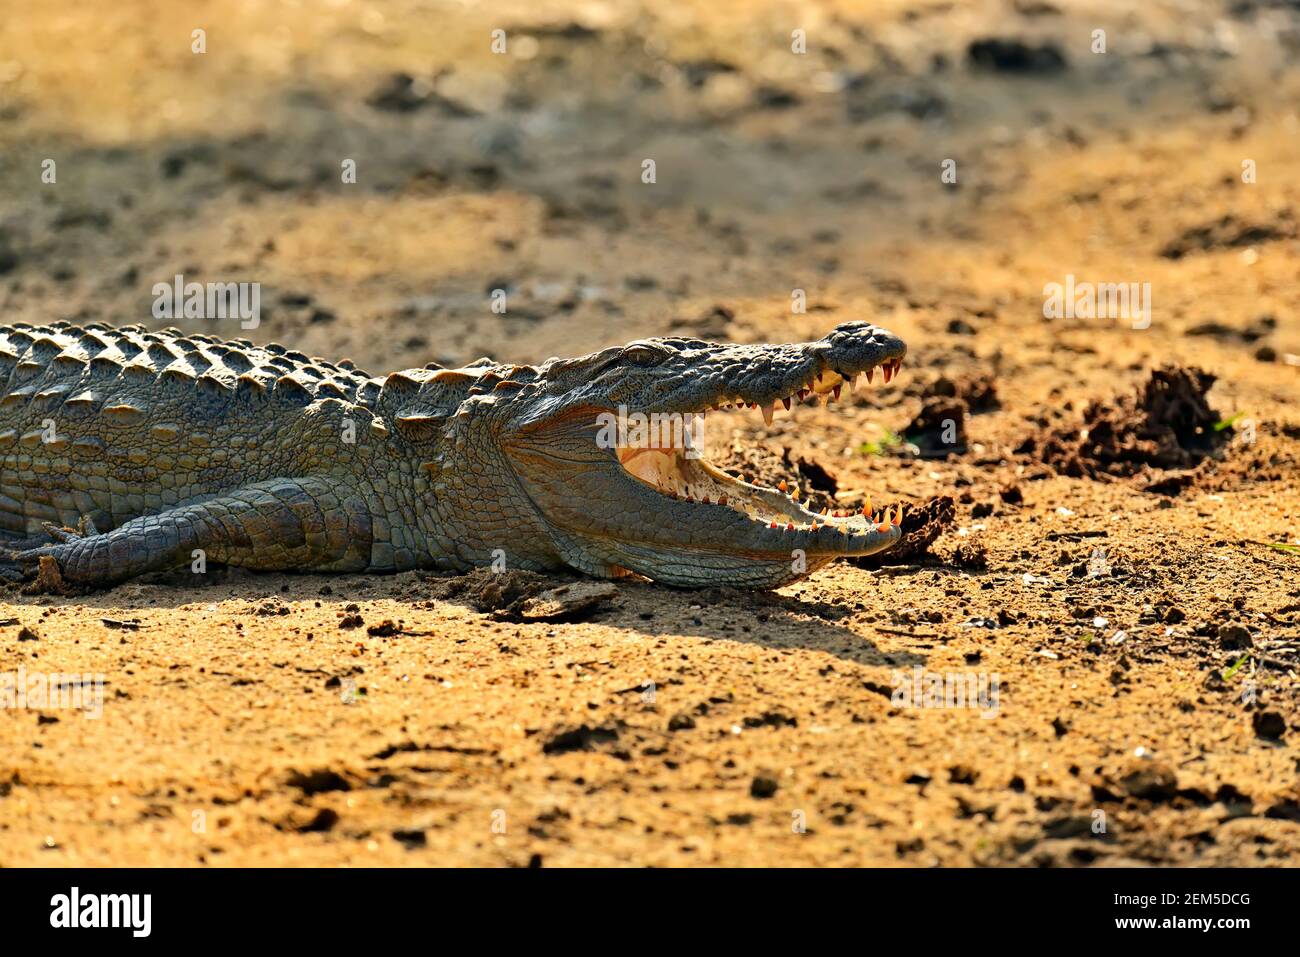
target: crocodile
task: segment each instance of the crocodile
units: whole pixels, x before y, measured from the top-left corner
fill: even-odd
[[[458,368],[430,365],[373,377],[350,362],[315,359],[281,345],[104,323],[0,326],[0,566],[11,580],[49,572],[59,583],[103,588],[145,573],[215,563],[258,570],[329,572],[464,571],[480,565],[542,571],[566,568],[602,578],[634,574],[673,586],[777,587],[806,575],[839,557],[869,555],[893,545],[901,535],[902,506],[847,515],[811,510],[784,481],[775,489],[730,475],[704,459],[697,429],[673,429],[666,440],[642,422],[697,424],[715,409],[757,408],[770,426],[775,410],[795,402],[831,401],[855,381],[895,375],[907,351],[902,339],[866,321],[842,323],[818,341],[789,344],[720,344],[680,337],[642,339],[577,358],[553,358],[535,367],[480,359]]]

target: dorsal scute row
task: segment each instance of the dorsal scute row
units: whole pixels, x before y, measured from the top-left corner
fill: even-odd
[[[373,378],[347,360],[337,363],[305,355],[275,343],[259,346],[244,338],[228,339],[170,328],[154,331],[140,325],[116,326],[102,322],[78,324],[62,321],[39,326],[23,323],[0,326],[0,405],[9,406],[37,398],[64,403],[69,412],[94,413],[127,397],[136,405],[182,400],[190,394],[200,399],[279,403],[301,408],[322,400],[337,400],[367,409],[375,416],[394,424],[401,435],[435,437],[437,423],[454,414],[467,398],[491,394],[509,396],[535,382],[539,371],[531,366],[501,364],[485,357],[458,368],[444,368],[436,364]]]
[[[467,398],[497,392],[511,394],[535,380],[537,373],[532,366],[502,364],[483,358],[459,368],[444,368],[434,362],[420,369],[409,369],[370,379],[357,392],[356,402],[384,420],[396,422],[402,435],[426,437],[433,434],[432,424],[454,414]],[[419,430],[409,428],[418,424]]]
[[[225,340],[205,334],[185,334],[175,328],[153,331],[139,325],[116,327],[99,321],[77,326],[67,321],[38,326],[23,323],[0,326],[0,395],[7,397],[6,405],[39,395],[51,399],[73,393],[84,398],[77,404],[82,411],[90,407],[84,396],[112,399],[115,381],[137,393],[143,380],[154,379],[154,390],[188,389],[212,396],[281,402],[301,406],[326,397],[354,401],[369,377],[350,362],[340,364],[312,358],[278,344],[258,346],[245,339]]]

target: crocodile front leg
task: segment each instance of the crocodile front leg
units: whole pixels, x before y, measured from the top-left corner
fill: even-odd
[[[104,587],[147,572],[171,569],[200,559],[258,570],[359,571],[371,567],[372,533],[370,510],[360,496],[323,477],[263,481],[222,495],[187,503],[160,513],[138,517],[104,534],[66,535],[67,541],[13,553],[11,559],[34,566],[42,556],[53,556],[65,581]]]

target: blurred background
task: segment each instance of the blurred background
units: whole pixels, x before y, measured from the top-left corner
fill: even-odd
[[[1159,355],[1161,338],[1214,320],[1237,326],[1205,347],[1241,346],[1240,329],[1257,329],[1242,360],[1266,346],[1278,361],[1300,351],[1293,320],[1299,7],[1283,0],[961,0],[797,3],[721,0],[697,3],[228,0],[205,2],[99,0],[59,5],[0,0],[0,300],[7,320],[96,319],[149,322],[154,282],[256,281],[262,284],[262,324],[249,335],[374,368],[585,353],[639,335],[676,333],[742,341],[815,335],[844,318],[872,318],[932,345],[935,363],[1006,344],[979,332],[1011,323],[1016,340],[1072,364],[1101,337]],[[1069,272],[1098,281],[1152,281],[1157,329],[1141,338],[1121,324],[1042,322],[1042,287]],[[239,337],[234,321],[188,320],[179,325]],[[490,290],[506,289],[507,313],[491,313]],[[1257,162],[1257,184],[1242,183],[1242,160]],[[791,312],[793,289],[806,292],[807,313]],[[42,182],[45,160],[55,161],[56,182]],[[655,183],[643,183],[644,160],[654,160]],[[950,159],[956,182],[940,177]]]

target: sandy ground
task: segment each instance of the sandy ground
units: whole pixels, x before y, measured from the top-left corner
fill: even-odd
[[[824,3],[193,3],[91,0],[71,6],[6,2],[0,39],[0,299],[7,320],[151,321],[152,284],[173,278],[262,283],[263,323],[250,336],[378,370],[479,357],[534,361],[668,332],[742,341],[796,341],[853,318],[882,323],[910,343],[903,377],[831,408],[799,408],[766,429],[756,413],[711,424],[716,457],[778,463],[841,503],[954,499],[954,517],[926,555],[874,570],[841,562],[777,593],[683,592],[631,581],[579,622],[510,621],[447,578],[213,574],[149,579],[83,597],[1,596],[0,672],[103,674],[102,717],[56,708],[0,709],[0,865],[1290,865],[1300,860],[1300,529],[1300,329],[1293,296],[1300,259],[1300,179],[1297,174],[1300,13],[1288,3],[934,2]],[[1112,420],[1164,364],[1211,372],[1209,458],[1092,469],[1043,451],[1077,439],[1092,401]],[[1044,317],[1044,284],[1076,280],[1151,283],[1152,321]],[[995,709],[912,707],[893,691],[918,670],[997,683]],[[924,407],[950,391],[967,400],[962,447],[925,458],[894,442]],[[239,337],[237,324],[188,319],[182,327]],[[490,313],[491,289],[508,289],[507,315]],[[998,401],[975,401],[966,384],[978,378]],[[1023,40],[1023,49],[976,46],[988,37]],[[506,30],[508,53],[490,51],[493,29]],[[806,31],[807,53],[791,53],[791,31]]]

